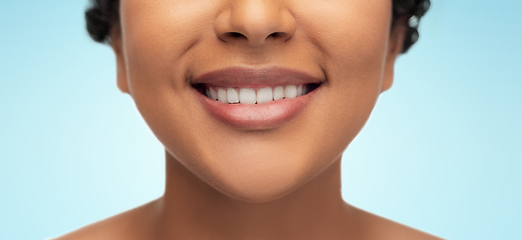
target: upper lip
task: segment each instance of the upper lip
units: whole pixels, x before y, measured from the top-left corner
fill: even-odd
[[[206,84],[215,86],[247,88],[257,88],[287,85],[297,85],[315,83],[322,83],[324,80],[313,76],[305,72],[289,68],[276,66],[266,67],[254,67],[234,66],[208,72],[196,77],[190,81],[193,84]]]

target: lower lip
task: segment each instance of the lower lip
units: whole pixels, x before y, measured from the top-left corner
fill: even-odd
[[[225,104],[219,101],[212,100],[193,88],[194,93],[198,95],[199,100],[207,113],[217,120],[236,128],[247,130],[262,130],[276,128],[281,126],[299,116],[310,103],[314,95],[321,87],[318,88],[307,94],[291,99],[283,99],[261,104]]]

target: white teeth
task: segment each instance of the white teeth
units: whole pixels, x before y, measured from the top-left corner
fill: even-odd
[[[295,85],[289,85],[285,87],[285,98],[295,98],[297,95],[297,89]]]
[[[267,87],[256,90],[251,88],[241,88],[237,89],[229,87],[230,88],[216,88],[217,92],[214,88],[206,88],[205,93],[209,98],[228,104],[240,103],[245,104],[260,104],[269,102],[275,100],[280,100],[284,98],[289,99],[304,95],[307,90],[307,85],[286,85],[288,86]]]
[[[259,89],[257,92],[257,103],[260,104],[272,101],[273,99],[273,91],[271,87],[267,87],[265,88]]]
[[[256,102],[256,93],[254,89],[244,88],[240,88],[239,93],[239,99],[240,103],[247,104],[255,104]]]
[[[279,100],[284,98],[284,87],[282,86],[278,86],[274,88],[274,97],[273,95],[274,100]]]
[[[227,98],[229,103],[239,103],[239,96],[238,91],[232,88],[227,88]]]
[[[210,88],[210,97],[215,100],[218,100],[218,93],[212,88]]]
[[[227,95],[227,91],[223,90],[225,89],[219,88],[218,91],[218,99],[220,102],[228,104]]]
[[[302,91],[303,87],[302,85],[298,85],[296,90],[297,96],[299,96],[303,95]]]

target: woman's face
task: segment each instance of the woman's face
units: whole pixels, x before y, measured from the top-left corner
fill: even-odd
[[[341,157],[343,151],[359,132],[368,118],[380,93],[390,87],[393,79],[393,65],[402,44],[401,28],[391,28],[392,6],[391,0],[364,1],[354,0],[158,0],[152,1],[122,0],[120,7],[120,27],[111,33],[118,64],[118,87],[131,95],[144,119],[169,153],[202,180],[228,196],[248,202],[263,202],[276,199],[304,184]],[[277,96],[281,96],[281,85],[286,99],[264,102]],[[234,91],[238,92],[241,103],[229,104],[236,101]],[[206,91],[215,90],[219,96],[218,101],[214,100],[215,94]],[[303,85],[307,91],[297,91],[298,85]]]

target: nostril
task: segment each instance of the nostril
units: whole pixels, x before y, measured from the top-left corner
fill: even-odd
[[[228,32],[224,34],[224,41],[226,38],[231,39],[247,39],[249,38],[245,35],[239,32]],[[277,39],[282,38],[284,38],[287,34],[284,32],[276,32],[269,34],[266,38],[266,39],[273,38]]]
[[[237,40],[244,39],[248,40],[248,39],[244,34],[237,32],[226,32],[219,36],[219,39],[224,42],[232,41]]]
[[[276,38],[281,37],[286,33],[280,32],[275,32],[271,34],[267,37],[272,37]]]
[[[232,38],[247,38],[246,36],[238,32],[229,32],[227,33],[226,34],[226,35]]]
[[[219,35],[218,36],[218,37],[221,41],[226,42],[238,40],[244,39],[248,40],[248,38],[243,34],[239,32],[226,32]]]
[[[283,32],[275,32],[271,34],[266,37],[266,39],[272,38],[273,39],[281,39],[286,41],[287,40],[292,36],[287,37],[288,35],[287,33]]]

